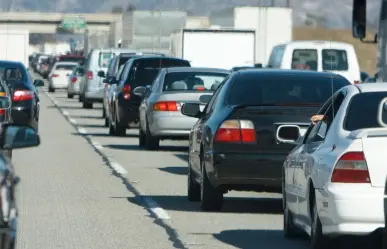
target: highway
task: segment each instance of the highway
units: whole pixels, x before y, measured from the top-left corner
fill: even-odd
[[[172,248],[221,249],[238,248],[251,249],[292,248],[303,249],[308,247],[308,241],[304,239],[289,241],[284,239],[282,232],[281,195],[272,194],[233,192],[226,195],[224,208],[221,212],[207,213],[200,210],[199,204],[189,202],[186,197],[187,183],[187,142],[162,141],[160,151],[150,152],[139,149],[136,129],[127,130],[127,137],[114,137],[108,135],[108,129],[103,126],[101,104],[94,105],[94,109],[90,110],[82,109],[77,97],[69,100],[64,90],[49,94],[45,86],[40,91],[40,132],[42,143],[38,148],[14,150],[13,160],[17,173],[21,179],[17,194],[20,216],[17,248],[40,249],[78,248],[87,249],[167,249]]]

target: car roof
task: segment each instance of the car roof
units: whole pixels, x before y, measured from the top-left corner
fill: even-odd
[[[0,60],[0,65],[15,66],[21,66],[24,64],[20,63],[22,62],[16,61]]]
[[[221,73],[225,73],[229,74],[231,72],[228,70],[217,68],[213,68],[195,67],[170,67],[172,68],[167,68],[165,69],[167,73],[182,72],[208,72]]]
[[[299,70],[279,69],[245,69],[238,71],[234,72],[234,74],[243,76],[246,75],[267,75],[265,76],[274,75],[282,75],[286,76],[286,75],[290,76],[295,75],[299,76],[318,77],[325,77],[342,78],[346,79],[342,76],[334,73],[328,72],[321,72],[309,70]]]
[[[349,43],[333,41],[325,40],[295,40],[287,43],[276,45],[279,46],[285,46],[283,45],[294,47],[307,47],[326,48],[330,48],[335,49],[340,48],[344,49],[346,48],[353,47],[353,45]]]
[[[382,82],[384,83],[374,83],[360,84],[354,85],[362,92],[382,92],[386,91],[387,93],[387,82]]]
[[[57,62],[56,65],[77,65],[80,63],[75,62],[67,61],[69,62],[63,61],[59,61],[61,62]]]
[[[187,60],[174,57],[167,56],[155,55],[142,55],[144,56],[140,56],[136,58],[132,58],[132,60],[139,60],[156,59],[170,59],[183,61],[187,61]]]

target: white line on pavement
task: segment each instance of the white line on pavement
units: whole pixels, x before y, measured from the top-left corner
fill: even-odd
[[[102,150],[103,148],[103,147],[99,142],[95,141],[92,140],[92,143],[95,148],[99,150]]]
[[[118,173],[122,175],[124,175],[128,173],[121,165],[115,162],[111,161],[109,162],[112,168]]]
[[[73,124],[77,124],[77,121],[75,119],[71,118],[69,118],[69,121]]]
[[[69,114],[69,112],[65,110],[64,109],[62,113],[64,114],[62,115],[68,116]]]
[[[163,220],[167,220],[171,219],[167,212],[165,210],[158,206],[158,204],[152,199],[148,197],[144,197],[144,201],[147,205],[152,213],[159,219]]]
[[[79,133],[82,134],[87,134],[87,130],[81,127],[79,127],[77,128]]]

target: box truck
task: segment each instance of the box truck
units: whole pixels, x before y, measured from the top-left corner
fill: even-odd
[[[0,30],[0,60],[4,60],[17,61],[22,62],[27,69],[29,66],[29,30]]]
[[[255,30],[239,29],[225,29],[211,28],[209,29],[184,29],[177,33],[171,34],[171,41],[170,45],[171,55],[180,58],[190,61],[192,67],[207,67],[228,69],[229,70],[237,66],[254,66],[255,58]]]

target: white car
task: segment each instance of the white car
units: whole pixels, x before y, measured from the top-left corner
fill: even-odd
[[[385,182],[387,174],[387,124],[387,93],[387,83],[376,83],[345,86],[335,93],[323,106],[317,114],[325,116],[324,120],[311,124],[305,133],[296,125],[284,124],[278,127],[276,134],[277,142],[297,145],[288,156],[283,166],[283,185],[284,233],[287,238],[292,237],[300,231],[306,232],[311,238],[311,248],[328,248],[332,237],[343,235],[370,235],[384,227],[384,214],[383,203]]]
[[[48,88],[49,92],[55,92],[55,89],[67,89],[68,85],[68,79],[73,70],[78,64],[74,62],[57,62],[53,67],[48,77],[49,83],[49,84]]]

